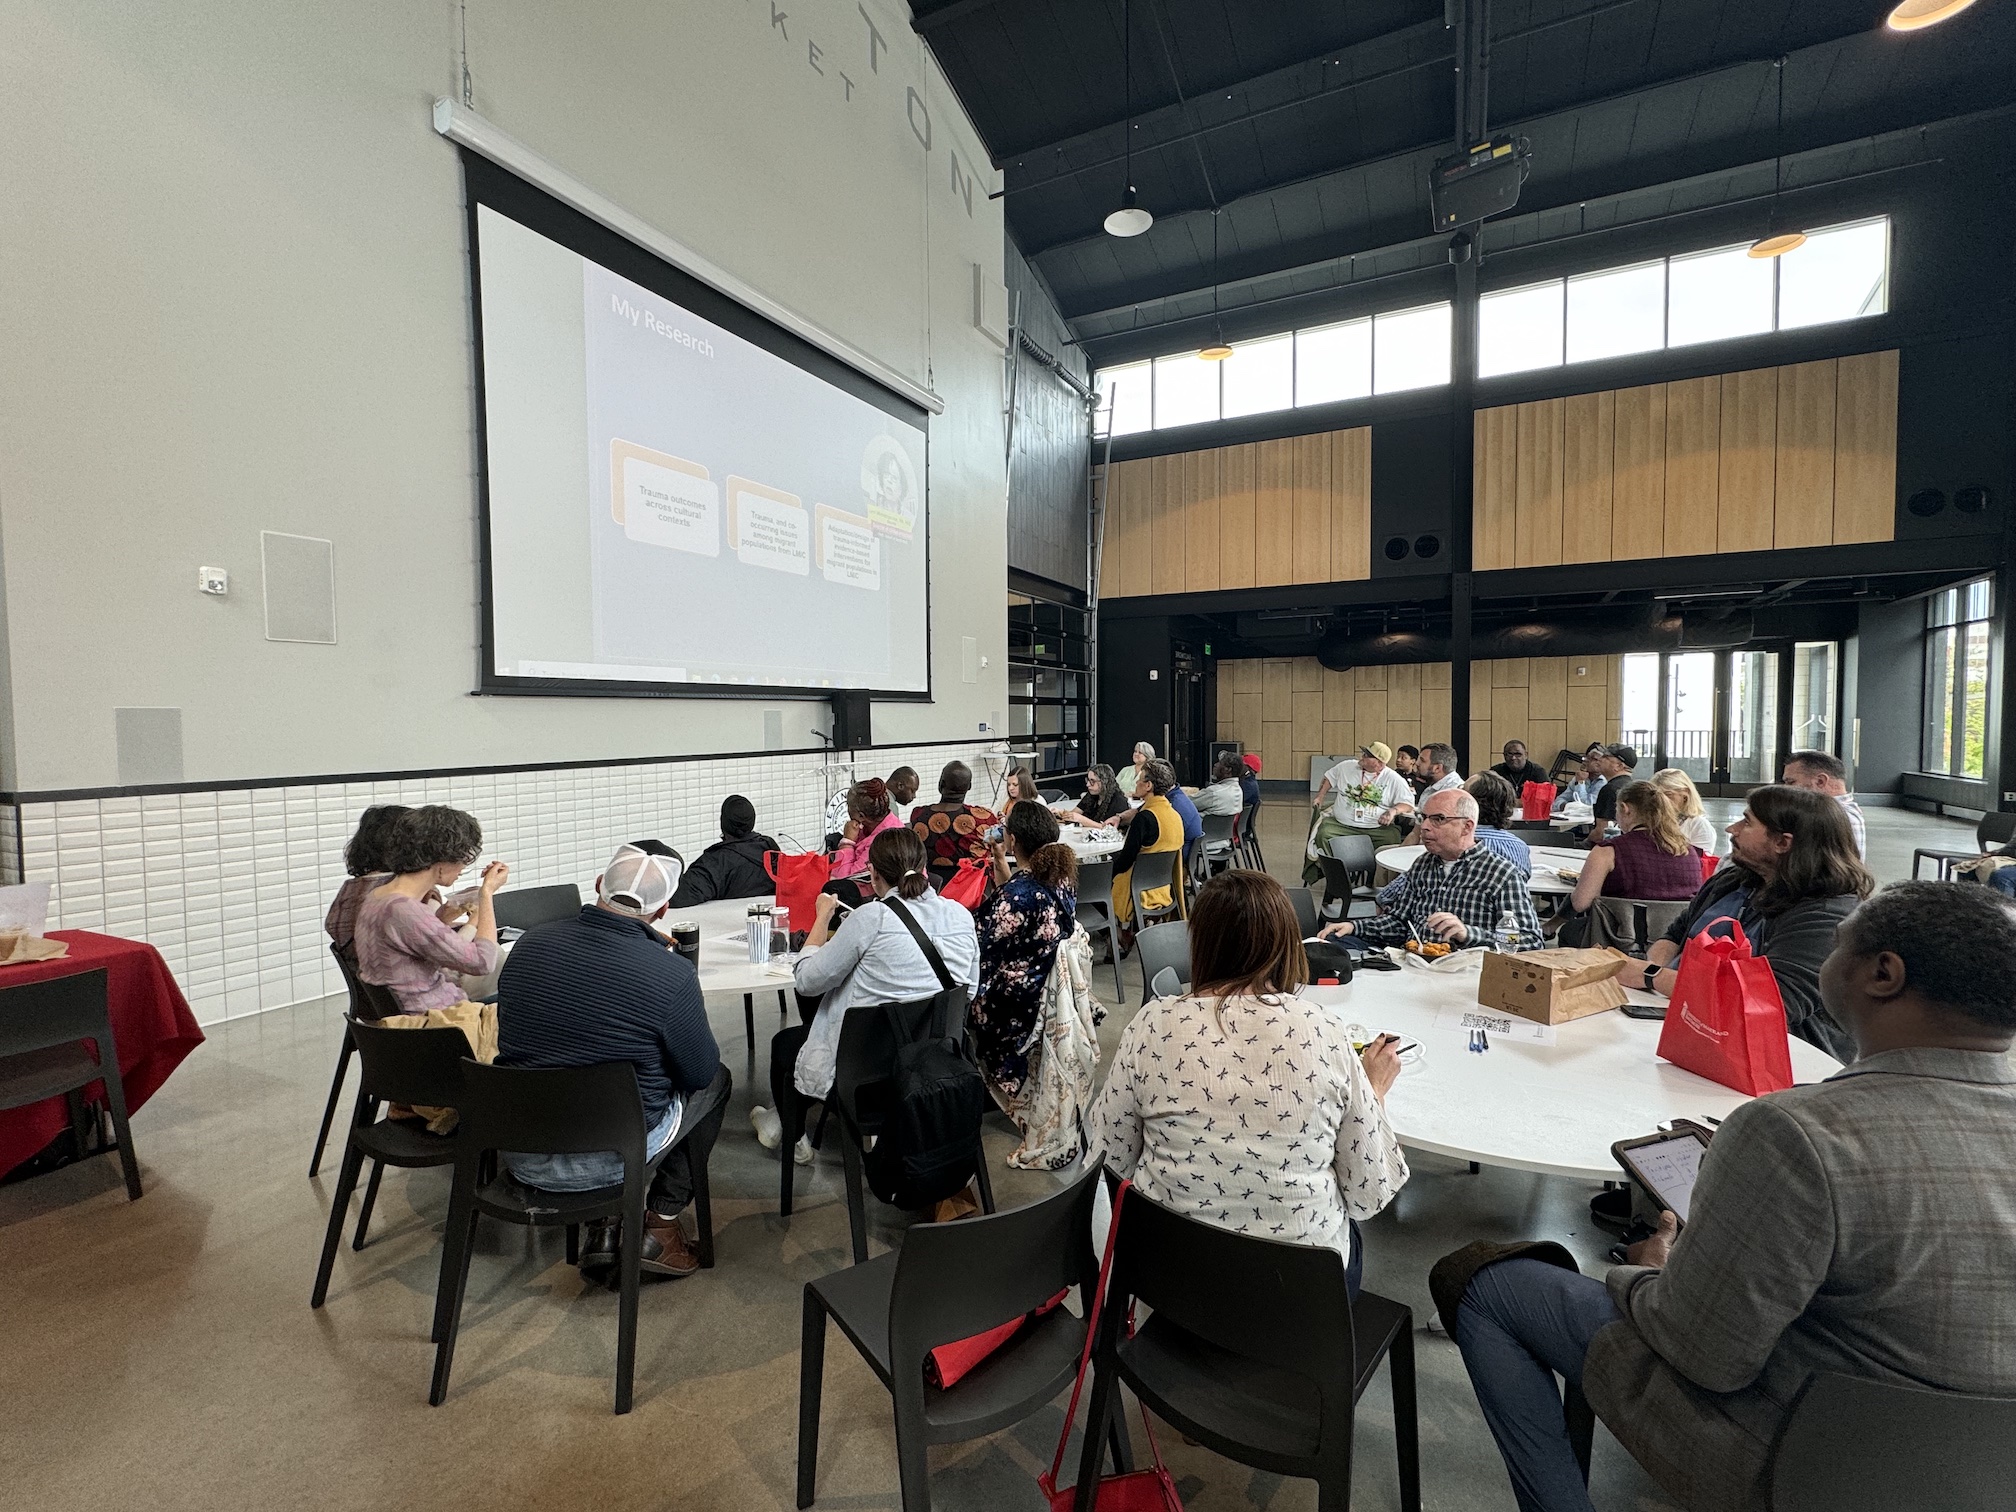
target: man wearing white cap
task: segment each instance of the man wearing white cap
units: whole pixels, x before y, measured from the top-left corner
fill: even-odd
[[[684,1127],[690,1129],[684,1148],[660,1165],[650,1191],[640,1268],[645,1274],[683,1277],[699,1267],[677,1219],[693,1197],[689,1157],[703,1169],[720,1126],[732,1083],[719,1055],[694,969],[649,924],[665,914],[681,872],[677,858],[626,844],[596,881],[597,899],[573,918],[553,921],[527,933],[514,945],[499,976],[499,1065],[522,1067],[575,1067],[628,1060],[635,1068],[647,1129],[646,1156],[661,1153]],[[623,1166],[613,1151],[587,1154],[505,1153],[512,1175],[528,1186],[560,1193],[620,1184]],[[585,1275],[604,1275],[616,1265],[617,1226],[597,1224],[585,1236],[579,1264]]]
[[[1370,839],[1375,848],[1400,844],[1401,837],[1396,818],[1414,813],[1415,801],[1412,785],[1390,764],[1394,756],[1387,744],[1376,740],[1361,746],[1358,758],[1341,761],[1327,771],[1313,802],[1319,813],[1306,848],[1304,880],[1312,886],[1322,881],[1323,873],[1315,858],[1328,854],[1329,840],[1341,835],[1360,834]],[[1328,804],[1330,813],[1320,813]]]

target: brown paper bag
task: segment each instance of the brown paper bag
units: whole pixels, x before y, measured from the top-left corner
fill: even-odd
[[[60,958],[68,955],[69,943],[32,934],[23,927],[0,929],[0,966]]]

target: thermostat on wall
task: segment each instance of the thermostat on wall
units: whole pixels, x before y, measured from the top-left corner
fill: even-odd
[[[199,591],[206,594],[221,596],[228,594],[228,571],[220,567],[202,566],[199,569]]]

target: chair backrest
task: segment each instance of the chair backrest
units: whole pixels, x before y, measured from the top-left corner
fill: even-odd
[[[1099,904],[1102,910],[1109,907],[1113,880],[1113,862],[1110,857],[1080,861],[1077,870],[1076,895],[1080,912],[1089,904]]]
[[[493,903],[498,927],[528,930],[540,924],[574,916],[583,905],[579,884],[567,882],[502,891],[496,894]]]
[[[1148,989],[1152,992],[1161,973],[1166,970],[1175,972],[1179,991],[1189,985],[1191,974],[1187,921],[1172,919],[1143,928],[1135,939]]]
[[[872,1090],[893,1080],[897,1049],[928,1034],[934,998],[898,1004],[855,1004],[844,1013],[835,1054],[834,1090],[842,1111],[864,1129],[877,1127],[882,1112]],[[962,1013],[956,1022],[947,1023],[947,1035],[964,1043],[966,1019]]]
[[[1824,1372],[1815,1376],[1797,1398],[1772,1454],[1770,1505],[1774,1512],[1887,1512],[1900,1508],[1938,1508],[1942,1512],[1985,1512],[2008,1507],[2016,1480],[2016,1398],[1994,1398],[1919,1389]]]
[[[1166,966],[1156,971],[1150,984],[1149,999],[1176,996],[1182,992],[1185,984],[1181,982],[1175,968]]]
[[[452,1027],[395,1029],[352,1016],[352,1038],[361,1062],[360,1095],[386,1102],[435,1107],[461,1107],[464,1058],[469,1055],[469,1040],[461,1029]]]
[[[1095,1162],[1065,1188],[1028,1206],[951,1223],[914,1225],[905,1233],[892,1284],[888,1339],[894,1376],[900,1381],[921,1382],[922,1355],[932,1347],[976,1334],[1027,1312],[1068,1287],[1079,1284],[1088,1310],[1099,1266],[1091,1248],[1090,1231],[1096,1189],[1104,1168]]]
[[[1313,892],[1307,887],[1290,887],[1285,890],[1295,911],[1301,936],[1305,940],[1315,935],[1320,927],[1319,916]]]
[[[2006,811],[1990,811],[1985,813],[1977,826],[1976,836],[1977,844],[1983,852],[1998,848],[2016,838],[2016,812]]]
[[[1324,1399],[1321,1421],[1347,1432],[1353,1398],[1355,1346],[1343,1258],[1336,1249],[1261,1239],[1178,1215],[1130,1189],[1120,1204],[1120,1229],[1102,1328],[1112,1326],[1134,1299],[1147,1303],[1159,1317],[1223,1349],[1310,1379]]]
[[[1238,816],[1234,814],[1208,814],[1200,816],[1203,841],[1208,845],[1230,842],[1233,837]]]
[[[340,946],[332,942],[331,951],[336,960],[350,996],[352,1017],[367,1021],[378,1021],[403,1011],[396,997],[389,988],[366,982],[359,976],[354,947]]]
[[[1038,795],[1040,800],[1047,804],[1053,804],[1065,800],[1068,795],[1061,789],[1049,788],[1051,789],[1039,789]]]
[[[15,1055],[90,1038],[96,1044],[100,1061],[116,1061],[107,1007],[107,972],[103,968],[0,988],[0,1055]]]
[[[1361,834],[1346,834],[1333,837],[1328,843],[1331,856],[1343,863],[1347,871],[1356,874],[1370,874],[1375,864],[1375,852],[1370,838]]]
[[[1687,902],[1631,899],[1608,896],[1598,898],[1591,911],[1589,946],[1611,945],[1625,950],[1641,952],[1664,933],[1691,905]]]
[[[1145,852],[1137,855],[1130,870],[1130,884],[1137,901],[1140,894],[1160,888],[1172,888],[1176,886],[1176,865],[1183,855],[1179,849],[1155,852]]]
[[[463,1061],[459,1132],[467,1156],[500,1150],[563,1154],[613,1151],[634,1169],[642,1169],[646,1128],[634,1067],[628,1060],[565,1068],[526,1068],[486,1065],[467,1058]]]

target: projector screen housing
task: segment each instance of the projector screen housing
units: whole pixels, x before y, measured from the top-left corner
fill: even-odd
[[[479,416],[483,621],[480,692],[585,696],[831,697],[845,689],[884,699],[930,699],[928,416],[918,404],[480,155],[464,150]]]

